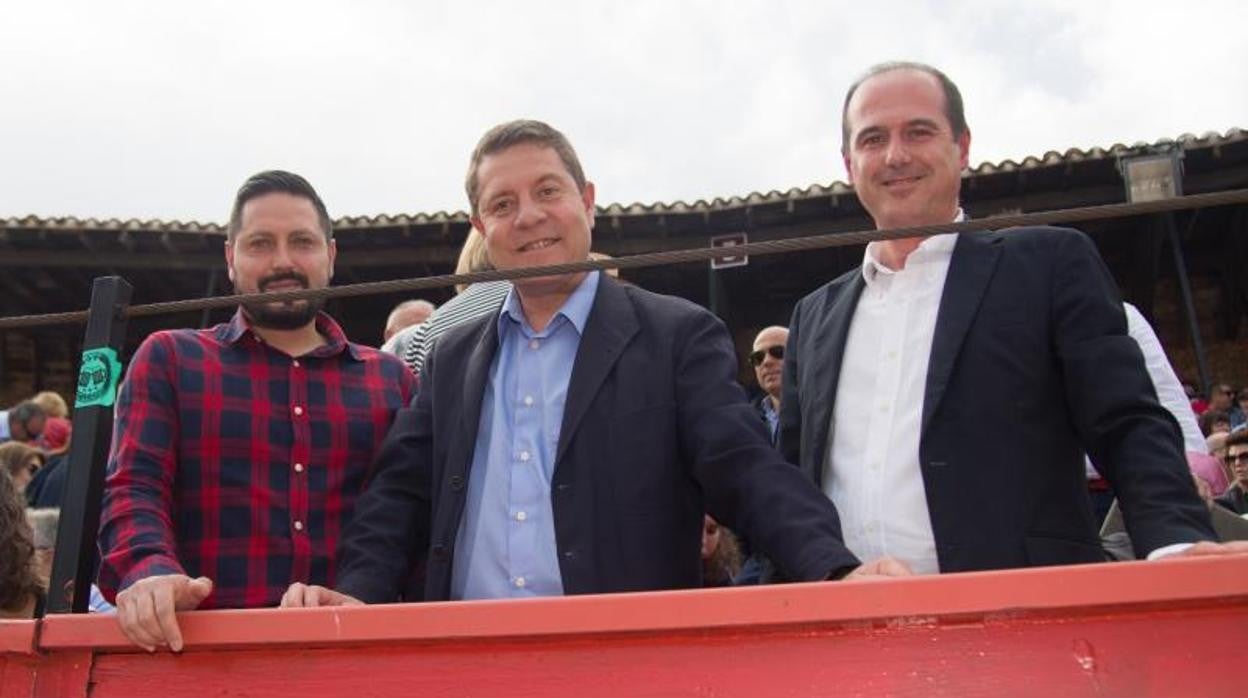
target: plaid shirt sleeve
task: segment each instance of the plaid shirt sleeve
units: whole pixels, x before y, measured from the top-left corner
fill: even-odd
[[[178,433],[174,388],[172,382],[174,356],[172,338],[165,333],[157,333],[144,341],[133,357],[116,404],[113,437],[105,485],[99,541],[101,557],[98,583],[108,601],[114,601],[117,593],[140,579],[155,575],[185,572],[177,558],[171,515]]]

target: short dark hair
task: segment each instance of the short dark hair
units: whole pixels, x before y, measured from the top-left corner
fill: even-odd
[[[1248,444],[1248,428],[1241,428],[1230,433],[1226,440],[1225,445],[1228,449],[1232,446],[1246,444]]]
[[[44,409],[37,403],[30,400],[26,400],[18,404],[11,409],[9,416],[10,419],[20,424],[25,428],[26,423],[30,420],[35,418],[42,417],[46,419],[47,415]]]
[[[472,152],[469,169],[465,181],[465,188],[473,216],[478,214],[479,189],[478,172],[482,160],[487,156],[520,144],[533,144],[553,149],[558,155],[580,191],[584,191],[587,182],[575,151],[565,135],[542,121],[522,119],[500,124],[490,129],[480,140]]]
[[[1214,409],[1208,409],[1198,417],[1198,425],[1203,435],[1207,437],[1211,435],[1214,424],[1218,422],[1223,422],[1230,423],[1230,419],[1229,415],[1226,411]]]
[[[235,198],[227,230],[227,239],[232,240],[241,228],[243,208],[248,201],[272,193],[284,193],[308,199],[313,205],[317,213],[318,219],[327,240],[332,239],[332,224],[325,205],[310,183],[300,175],[280,170],[269,170],[252,175],[239,189]]]
[[[920,62],[906,61],[892,61],[874,65],[852,83],[846,94],[842,110],[842,153],[849,152],[850,126],[848,122],[848,108],[853,96],[859,87],[870,78],[889,72],[900,70],[912,70],[925,73],[936,78],[942,89],[945,99],[945,115],[950,124],[953,138],[957,139],[968,130],[961,93],[956,85],[945,73],[934,67]]]

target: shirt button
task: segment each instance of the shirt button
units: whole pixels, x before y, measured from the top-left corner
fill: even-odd
[[[300,363],[298,359],[294,359],[292,362],[292,366],[295,368],[299,368],[300,367]]]
[[[526,579],[522,576],[518,576],[520,577],[516,577],[513,583],[516,588],[524,588],[526,585]]]
[[[878,523],[873,521],[867,524],[865,528],[869,532],[873,533],[878,530]]]
[[[522,462],[526,462],[530,459],[530,455],[528,451],[521,451],[519,454],[519,458]]]
[[[534,402],[533,396],[525,396],[523,401],[526,406],[532,406]]]
[[[303,522],[296,520],[293,525],[296,531],[302,531],[304,527],[304,526]]]
[[[531,339],[529,342],[529,348],[535,350],[539,348],[540,344],[539,340],[535,339]]]
[[[520,511],[515,514],[515,519],[520,522],[524,522],[527,518],[527,514],[523,511]]]
[[[302,407],[300,406],[296,406],[293,408],[293,412],[296,416],[300,416],[302,415],[304,411]]]
[[[295,463],[293,467],[296,473],[301,473],[304,471],[304,467],[302,463]]]

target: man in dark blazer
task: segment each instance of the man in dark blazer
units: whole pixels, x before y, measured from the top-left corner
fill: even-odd
[[[1143,555],[1236,551],[1200,541],[1216,540],[1186,468],[1177,423],[1158,403],[1136,344],[1127,335],[1124,315],[1112,280],[1089,239],[1073,229],[1037,228],[873,242],[862,265],[810,294],[797,304],[790,326],[781,404],[780,447],[837,505],[847,546],[859,556],[892,555],[920,574],[1104,561],[1085,488],[1082,453],[1089,453],[1122,498],[1131,534]],[[918,63],[879,65],[851,87],[844,106],[844,159],[858,196],[880,229],[946,224],[961,218],[957,197],[971,142],[957,88],[941,72]]]
[[[425,366],[418,398],[398,418],[342,543],[336,591],[294,584],[282,605],[301,606],[397,600],[411,571],[424,564],[426,600],[511,597],[700,587],[703,513],[750,536],[791,578],[806,581],[899,570],[886,562],[864,567],[842,546],[833,505],[770,447],[764,429],[735,380],[736,364],[730,338],[719,319],[691,303],[627,286],[596,272],[518,280],[500,312],[446,333],[435,346]],[[500,125],[486,134],[474,153],[467,184],[475,234],[483,234],[493,264],[502,269],[586,260],[594,211],[594,193],[564,136],[541,122],[519,121]],[[542,364],[542,355],[567,340],[568,361]]]

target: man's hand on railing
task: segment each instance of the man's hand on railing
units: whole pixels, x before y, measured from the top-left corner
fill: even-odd
[[[845,580],[876,579],[913,576],[913,573],[905,563],[897,559],[886,556],[863,564],[844,577]]]
[[[213,582],[206,577],[192,578],[179,574],[167,574],[148,577],[140,580],[116,595],[117,615],[122,631],[129,640],[149,652],[154,652],[160,645],[167,645],[172,651],[179,652],[183,647],[183,639],[175,617],[177,611],[194,610],[212,592]]]
[[[293,583],[283,595],[280,606],[284,608],[359,605],[364,605],[362,601],[350,596],[319,585],[308,585],[301,583]]]

